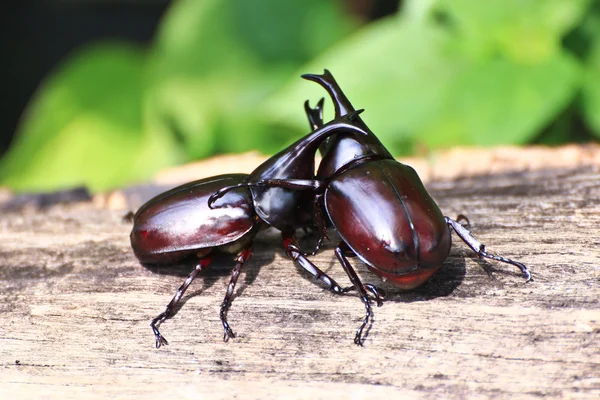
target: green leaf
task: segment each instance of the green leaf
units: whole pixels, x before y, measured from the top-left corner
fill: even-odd
[[[582,89],[581,104],[584,118],[596,137],[600,139],[600,35],[600,6],[596,6],[595,13],[589,16],[584,26],[586,31],[587,36],[591,42],[585,65],[584,75]]]
[[[190,158],[204,157],[218,151],[243,151],[255,148],[265,150],[260,130],[264,128],[255,106],[277,88],[289,77],[289,73],[356,26],[336,2],[323,2],[319,0],[309,0],[302,2],[288,2],[276,0],[255,0],[250,2],[243,0],[183,0],[173,4],[161,25],[151,58],[153,110],[167,120],[183,140],[184,148]],[[319,24],[319,29],[313,29],[314,24]],[[258,135],[254,138],[250,137],[251,132]]]
[[[490,0],[484,1],[462,0],[441,0],[438,5],[438,9],[446,13],[460,38],[459,45],[474,58],[493,57],[500,54],[518,63],[535,64],[554,57],[560,51],[564,34],[573,28],[585,13],[590,2],[589,0]]]
[[[547,124],[561,112],[573,98],[579,85],[578,63],[568,55],[559,53],[557,57],[537,65],[519,65],[506,60],[499,59],[473,66],[460,75],[447,93],[443,111],[418,133],[419,140],[431,147],[440,147],[454,145],[492,145],[514,143],[524,143],[533,138],[543,126]]]
[[[356,109],[365,108],[366,112],[361,116],[390,150],[395,154],[405,154],[410,149],[413,133],[438,114],[446,92],[457,75],[465,68],[465,64],[449,47],[451,37],[432,23],[390,18],[366,27],[301,69],[288,85],[261,106],[272,125],[287,125],[300,132],[306,131],[308,126],[300,104],[301,99],[311,99],[312,105],[321,97],[326,96],[325,91],[314,83],[298,79],[300,72],[321,73],[325,67],[330,70]],[[331,119],[333,107],[327,102],[325,112],[326,121]]]
[[[28,107],[18,131],[14,144],[0,163],[0,182],[18,190],[47,190],[78,185],[86,185],[93,190],[104,189],[149,176],[157,169],[174,161],[169,152],[173,147],[166,136],[146,128],[144,121],[143,100],[144,83],[143,78],[144,55],[131,46],[113,43],[94,46],[76,54],[45,81]]]
[[[459,44],[463,37],[454,35],[446,26],[427,16],[426,10],[396,19],[391,19],[369,26],[305,67],[304,71],[320,73],[324,67],[330,69],[356,108],[366,108],[363,119],[394,154],[403,154],[421,145],[435,148],[458,145],[482,145],[524,143],[533,138],[541,128],[553,120],[573,98],[580,82],[578,62],[561,50],[554,51],[541,61],[517,62],[507,57],[489,57],[479,58],[465,57],[464,48]],[[265,108],[272,116],[272,124],[287,124],[300,131],[305,129],[305,118],[298,110],[297,98],[309,98],[314,102],[326,93],[314,84],[295,80],[270,100]],[[565,24],[556,23],[550,26],[565,28]],[[326,120],[331,118],[330,110],[326,115]]]

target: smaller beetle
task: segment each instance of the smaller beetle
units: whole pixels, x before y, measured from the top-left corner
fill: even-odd
[[[157,348],[168,343],[158,330],[158,325],[173,315],[174,308],[197,275],[210,264],[214,251],[239,254],[220,311],[220,316],[224,330],[224,341],[235,336],[227,321],[226,315],[232,299],[235,286],[242,267],[252,254],[252,241],[258,231],[268,226],[281,230],[285,251],[292,259],[323,283],[334,293],[343,293],[351,290],[342,288],[307,259],[304,252],[298,247],[294,235],[296,228],[314,227],[314,203],[310,192],[274,187],[279,179],[296,179],[301,183],[314,178],[314,158],[319,145],[330,135],[344,131],[356,134],[366,133],[351,123],[360,111],[346,115],[318,128],[266,161],[250,174],[227,174],[200,180],[185,184],[158,195],[140,207],[133,217],[134,223],[130,237],[133,252],[142,264],[168,265],[192,257],[197,258],[197,264],[163,312],[153,319],[151,325],[155,336]],[[268,187],[240,187],[233,190],[224,197],[208,204],[212,195],[224,187],[243,186],[264,180],[271,180]]]
[[[366,315],[355,336],[355,344],[363,345],[363,330],[372,318],[372,311],[367,290],[375,294],[378,305],[382,305],[375,286],[362,283],[346,257],[357,256],[371,271],[402,289],[414,289],[429,280],[448,257],[451,245],[451,228],[478,256],[514,265],[520,269],[528,281],[532,280],[529,270],[521,263],[486,252],[485,246],[476,240],[469,231],[458,222],[443,215],[435,202],[429,194],[413,168],[395,160],[359,117],[354,124],[367,132],[364,136],[349,136],[342,132],[329,138],[315,180],[303,184],[289,179],[289,187],[314,191],[315,195],[317,226],[325,226],[326,222],[319,220],[324,213],[318,211],[324,208],[329,221],[337,231],[342,240],[335,250],[335,254],[360,296],[366,308]],[[354,109],[328,70],[322,75],[302,75],[307,79],[317,82],[327,90],[335,104],[335,116],[351,113]],[[313,126],[320,126],[322,111],[320,105],[313,109],[306,108]],[[221,188],[209,201],[213,201],[234,187],[264,183],[256,182]]]

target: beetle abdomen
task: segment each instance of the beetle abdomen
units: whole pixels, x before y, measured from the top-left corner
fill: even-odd
[[[415,171],[410,167],[392,160],[379,160],[358,165],[344,172],[332,181],[326,192],[325,201],[328,214],[342,238],[359,257],[372,268],[391,276],[411,274],[420,269],[438,268],[448,255],[451,243],[450,234],[441,212],[422,184]]]
[[[212,209],[208,207],[208,198],[221,188],[243,182],[248,175],[242,174],[229,174],[196,181],[172,189],[147,202],[135,215],[133,228],[130,236],[132,248],[141,262],[168,262],[206,248],[216,247],[238,240],[254,227],[254,215],[250,191],[246,188],[232,190],[214,203]]]

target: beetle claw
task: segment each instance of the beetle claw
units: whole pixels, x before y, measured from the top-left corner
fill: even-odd
[[[361,325],[357,331],[355,336],[354,343],[359,346],[364,347],[364,341],[368,333],[369,327],[363,337],[363,332],[365,328],[368,324],[373,322],[373,316],[372,311],[367,299],[365,303],[366,310],[366,314],[364,319]]]
[[[225,341],[223,342],[228,342],[230,338],[233,339],[236,337],[234,333],[229,326],[225,330],[223,340]]]
[[[161,347],[163,345],[167,345],[169,344],[167,340],[160,334],[159,334],[155,336],[156,340],[156,347],[157,349]]]
[[[374,295],[374,299],[376,302],[378,307],[382,306],[386,296],[386,292],[382,289],[375,286],[371,284],[364,284],[365,289],[369,291]]]
[[[132,223],[134,220],[135,214],[133,211],[129,211],[124,215],[122,216],[122,220],[123,222]]]
[[[356,337],[355,335],[354,343],[359,346],[362,347],[364,347],[363,341],[364,342],[363,338],[361,337],[361,333],[357,332]]]
[[[458,214],[455,220],[457,222],[464,226],[465,228],[469,229],[471,225],[469,220],[468,217],[462,214]],[[463,223],[464,221],[464,225]]]

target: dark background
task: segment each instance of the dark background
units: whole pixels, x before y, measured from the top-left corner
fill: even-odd
[[[1,72],[4,83],[2,92],[3,100],[0,109],[0,155],[7,149],[22,112],[41,81],[51,70],[73,50],[90,41],[98,39],[115,38],[125,39],[142,44],[150,41],[161,16],[171,2],[167,0],[142,1],[28,1],[3,5],[0,14],[0,50],[2,54]]]
[[[48,0],[13,2],[0,6],[0,50],[3,60],[0,66],[0,72],[3,81],[2,102],[0,109],[0,157],[9,146],[22,113],[29,100],[44,77],[66,57],[70,52],[91,41],[102,39],[125,39],[138,44],[146,44],[150,42],[161,17],[172,1],[166,0],[141,0],[137,1],[95,0],[82,1],[76,0]],[[400,0],[345,0],[346,6],[355,13],[367,20],[373,20],[397,11],[399,6]]]

